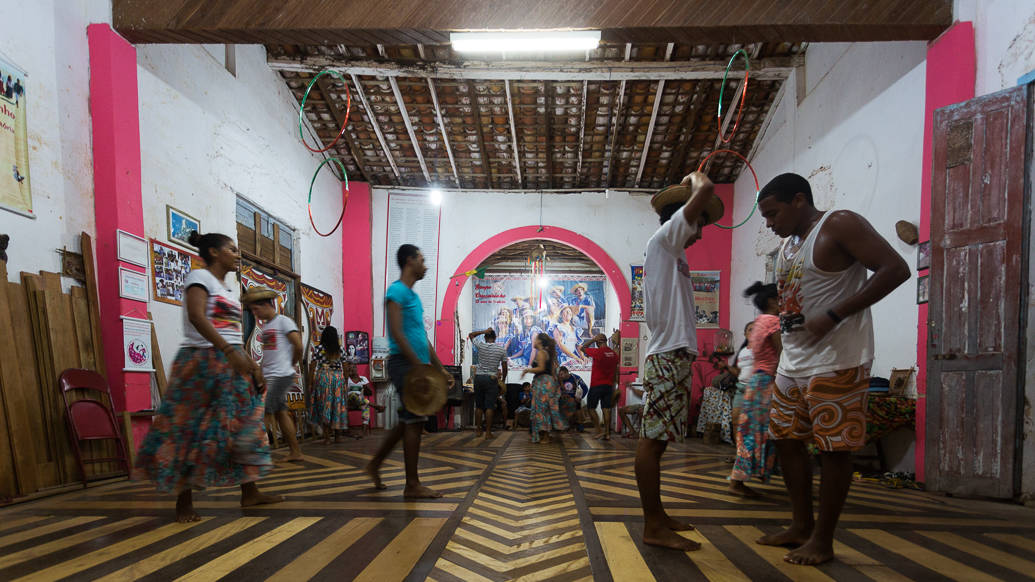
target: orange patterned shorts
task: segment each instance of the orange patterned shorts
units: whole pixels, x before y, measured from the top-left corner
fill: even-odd
[[[865,445],[866,433],[866,409],[869,379],[869,366],[859,366],[854,368],[827,373],[807,378],[794,378],[779,374],[775,378],[776,387],[772,397],[769,431],[772,438],[813,441],[820,450],[829,452],[858,450]]]

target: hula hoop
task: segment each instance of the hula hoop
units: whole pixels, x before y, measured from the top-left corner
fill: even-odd
[[[737,224],[732,226],[724,226],[714,222],[714,226],[724,229],[731,230],[744,225],[753,215],[758,205],[758,196],[760,191],[760,187],[757,176],[753,168],[750,164],[747,159],[735,151],[727,149],[720,149],[712,152],[702,160],[697,171],[699,172],[703,170],[704,166],[711,157],[717,153],[723,152],[732,154],[741,159],[749,169],[754,179],[756,190],[755,200],[752,208],[749,214],[744,220]]]
[[[300,139],[303,144],[310,152],[317,153],[323,153],[333,148],[345,133],[349,118],[351,106],[351,93],[349,89],[348,84],[344,77],[336,71],[330,70],[324,70],[315,76],[308,85],[302,100],[299,112],[299,117],[298,126]],[[330,74],[343,83],[345,90],[347,99],[346,110],[342,126],[338,134],[330,144],[322,149],[315,149],[309,146],[306,142],[303,134],[304,112],[306,103],[311,90],[321,76]]]
[[[348,177],[343,163],[341,159],[337,157],[330,157],[323,160],[314,173],[310,184],[307,205],[307,209],[310,222],[315,232],[322,237],[329,237],[337,230],[342,221],[347,204],[349,195]],[[312,192],[316,178],[323,166],[333,160],[337,164],[345,179],[345,190],[342,210],[336,223],[332,229],[325,234],[319,231],[314,222],[311,208]]]
[[[743,49],[739,49],[731,58],[726,68],[720,90],[718,109],[718,129],[719,137],[722,143],[729,143],[738,128],[741,118],[746,100],[747,90],[747,86],[749,75],[749,59],[747,54]],[[745,62],[745,75],[743,81],[743,89],[741,92],[741,99],[736,118],[729,136],[724,137],[722,134],[722,120],[723,116],[722,101],[729,73],[734,61],[738,55],[742,55]]]

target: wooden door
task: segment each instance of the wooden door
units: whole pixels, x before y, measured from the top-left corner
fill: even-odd
[[[1024,375],[1021,336],[1025,329],[1019,322],[1027,284],[1027,226],[1029,214],[1025,191],[1030,98],[1027,87],[1018,87],[937,110],[934,116],[934,153],[932,183],[932,208],[927,405],[926,482],[928,489],[958,494],[1009,498],[1017,491],[1019,472],[1016,462],[1020,453],[1018,415]]]

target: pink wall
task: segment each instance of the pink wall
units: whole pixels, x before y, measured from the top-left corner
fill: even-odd
[[[341,227],[342,256],[343,298],[342,304],[334,307],[342,313],[344,329],[338,331],[366,331],[373,339],[373,302],[372,261],[370,246],[372,237],[371,200],[372,192],[369,184],[361,182],[350,182],[347,191],[343,183],[343,196],[347,197],[347,205]],[[358,366],[360,374],[369,376],[369,367],[365,365]]]
[[[976,56],[973,26],[971,22],[958,22],[929,45],[926,60],[926,78],[921,205],[921,216],[919,228],[920,241],[929,240],[931,225],[931,203],[933,114],[936,109],[971,99],[975,94],[976,68]],[[918,397],[916,419],[916,473],[918,481],[924,482],[926,401],[927,386],[926,380],[928,311],[928,304],[920,304],[918,322],[917,359],[918,364],[917,383]]]
[[[702,239],[689,248],[686,253],[690,270],[700,270],[721,271],[720,306],[720,327],[729,329],[730,307],[731,292],[739,298],[741,290],[732,290],[728,288],[731,278],[732,230],[710,226],[705,228]],[[717,184],[715,188],[716,193],[725,204],[726,216],[718,222],[725,225],[732,224],[730,216],[733,206],[734,188],[732,184]],[[715,342],[716,330],[698,330],[698,347],[702,356],[711,352]],[[740,330],[734,330],[735,342],[741,339]]]
[[[119,298],[118,271],[120,266],[131,270],[146,271],[143,267],[117,261],[116,242],[118,229],[143,237],[145,233],[143,223],[136,56],[135,48],[114,32],[108,24],[90,24],[87,29],[90,56],[90,106],[92,121],[96,230],[96,266],[102,333],[108,377],[116,410],[139,410],[151,408],[149,373],[123,372],[122,335],[121,315],[147,318],[147,303]],[[147,427],[147,422],[134,423],[134,433],[139,443]]]

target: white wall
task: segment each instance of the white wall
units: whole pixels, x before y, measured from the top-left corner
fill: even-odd
[[[307,218],[306,204],[309,182],[321,158],[308,152],[298,141],[297,105],[281,79],[265,63],[265,49],[260,46],[236,46],[237,76],[232,75],[204,47],[181,45],[141,45],[137,47],[145,230],[148,236],[167,242],[166,209],[167,203],[199,219],[204,232],[220,232],[236,238],[235,207],[238,192],[296,230],[301,235],[296,244],[296,270],[304,282],[334,295],[335,306],[333,325],[342,328],[342,260],[340,232],[325,239],[315,234]],[[314,215],[321,229],[330,229],[341,208],[341,185],[325,166],[313,189]],[[152,302],[163,358],[169,366],[182,336],[181,307]]]
[[[1019,78],[1035,70],[1035,3],[1028,0],[954,0],[954,18],[958,21],[970,21],[974,23],[977,63],[975,95],[980,96],[1015,86]]]
[[[19,271],[37,272],[41,270],[60,272],[60,258],[56,250],[63,247],[79,252],[79,234],[83,231],[95,235],[93,192],[91,120],[89,110],[89,55],[85,28],[91,22],[110,22],[110,3],[102,0],[41,0],[30,2],[7,0],[0,3],[0,22],[8,23],[0,37],[0,55],[27,72],[27,114],[30,178],[35,220],[0,209],[0,232],[11,235],[8,266],[9,279],[17,280]]]
[[[543,224],[568,229],[592,240],[607,252],[623,271],[626,283],[630,282],[629,265],[642,263],[647,241],[657,228],[657,219],[650,207],[648,196],[611,191],[607,196],[599,192],[562,194],[543,194]],[[482,242],[501,232],[519,227],[540,225],[540,193],[503,193],[466,191],[462,192],[446,192],[443,196],[441,216],[437,298],[435,320],[439,317],[446,286],[462,260]],[[388,199],[388,190],[374,187],[372,197],[372,237],[374,316],[374,336],[382,333]],[[469,289],[465,288],[458,303],[462,328],[470,332],[471,316],[471,298]],[[607,330],[619,327],[620,314],[617,308],[609,308],[606,322]],[[617,295],[609,284],[607,300],[611,306],[617,306]],[[432,285],[431,272],[419,285]],[[387,255],[389,260],[394,260],[394,248]]]
[[[800,104],[795,93],[796,77],[791,78],[752,163],[762,185],[781,172],[795,172],[809,179],[818,209],[850,209],[863,215],[913,267],[917,248],[900,242],[895,232],[895,222],[902,219],[919,225],[926,44],[921,42],[901,43],[810,44],[806,55],[804,90]],[[876,350],[873,375],[888,377],[890,369],[916,366],[917,310],[915,299],[916,275],[872,308]],[[765,255],[778,247],[779,239],[768,230],[757,213],[748,224],[734,231],[731,296],[731,329],[740,330],[757,314],[741,292],[756,280],[764,279]],[[735,184],[734,219],[738,221],[750,211],[756,189],[748,171]]]

